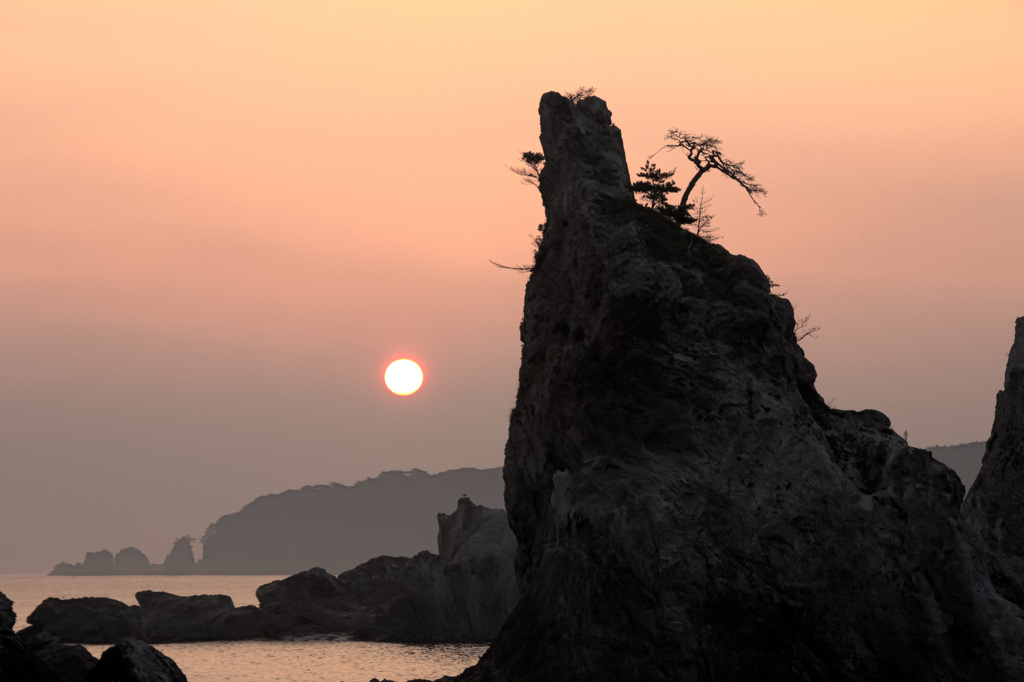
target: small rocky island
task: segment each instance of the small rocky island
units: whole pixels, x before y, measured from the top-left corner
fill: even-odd
[[[758,263],[701,239],[634,201],[621,137],[603,100],[547,94],[540,100],[541,138],[546,164],[538,176],[547,222],[526,289],[518,396],[511,418],[504,470],[506,506],[518,543],[519,603],[479,664],[457,678],[468,682],[752,680],[770,681],[1024,681],[1024,497],[1024,319],[1020,320],[982,470],[961,514],[964,487],[953,471],[902,439],[878,410],[848,411],[829,408],[815,389],[816,372],[796,341],[792,305],[773,291]]]

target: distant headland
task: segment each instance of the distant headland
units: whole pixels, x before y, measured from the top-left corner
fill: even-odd
[[[176,538],[162,564],[154,564],[136,547],[127,547],[115,553],[107,549],[87,553],[82,563],[57,563],[50,576],[238,574],[291,575],[318,565],[336,573],[346,571],[376,556],[412,556],[436,544],[436,513],[464,494],[490,508],[504,509],[502,469],[461,468],[433,474],[417,469],[406,471],[389,471],[351,485],[332,484],[310,486],[259,497],[236,512],[225,515],[209,526],[200,540],[187,536]],[[202,547],[202,557],[197,560],[193,551],[197,542]]]

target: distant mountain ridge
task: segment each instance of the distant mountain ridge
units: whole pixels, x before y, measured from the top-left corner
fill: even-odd
[[[203,557],[198,563],[197,572],[208,574],[293,574],[314,567],[322,567],[333,573],[345,571],[377,556],[410,556],[437,546],[437,514],[448,510],[459,497],[466,495],[485,507],[504,509],[502,469],[461,468],[432,475],[416,468],[410,471],[389,471],[350,486],[336,483],[312,486],[261,496],[234,513],[223,516],[208,527],[202,539]]]
[[[931,446],[924,449],[931,451],[934,458],[953,469],[957,474],[966,489],[969,489],[977,477],[980,470],[986,446],[986,441],[979,441],[946,446]]]

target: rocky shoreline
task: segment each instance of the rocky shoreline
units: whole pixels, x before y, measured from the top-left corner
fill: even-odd
[[[157,643],[297,637],[336,634],[367,640],[409,642],[490,642],[519,598],[513,565],[515,542],[504,511],[482,507],[463,496],[453,514],[438,514],[438,554],[423,552],[413,557],[379,557],[337,576],[317,567],[259,587],[256,594],[260,605],[236,607],[230,597],[223,595],[179,596],[165,592],[139,591],[134,605],[103,597],[45,600],[29,616],[25,636],[47,635],[82,644],[104,644],[130,638]]]

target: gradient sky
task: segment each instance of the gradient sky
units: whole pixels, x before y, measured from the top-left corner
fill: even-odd
[[[1024,314],[1024,231],[1019,217],[1024,190],[1024,8],[1019,1],[897,2],[491,2],[446,0],[363,3],[323,0],[5,0],[0,6],[0,572],[44,572],[59,560],[80,561],[87,550],[135,545],[159,562],[178,535],[201,535],[207,524],[264,493],[333,481],[351,483],[384,470],[500,466],[517,376],[524,275],[496,269],[488,261],[527,263],[535,227],[543,218],[538,194],[505,169],[521,151],[539,150],[537,104],[542,92],[592,86],[609,104],[635,171],[670,127],[715,135],[769,190],[762,219],[739,189],[710,178],[723,246],[754,258],[822,332],[803,346],[819,371],[818,391],[837,408],[880,408],[918,447],[986,439],[1016,317]],[[382,387],[383,367],[401,355],[423,361],[427,382],[415,398],[395,398]],[[659,154],[658,165],[686,170],[684,159]]]

